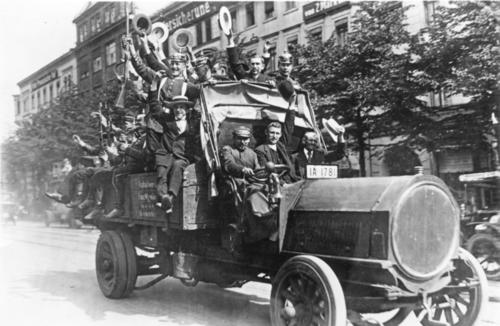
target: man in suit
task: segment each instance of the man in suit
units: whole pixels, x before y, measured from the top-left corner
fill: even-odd
[[[255,151],[256,152],[261,166],[265,166],[267,162],[271,162],[275,164],[283,164],[289,167],[289,171],[281,177],[285,183],[292,183],[301,179],[296,175],[292,161],[287,149],[292,138],[295,118],[298,109],[295,103],[296,97],[294,93],[289,100],[289,108],[285,117],[284,125],[283,126],[278,122],[271,122],[267,127],[265,131],[266,137],[266,142],[258,146]]]
[[[302,138],[300,147],[298,151],[292,155],[292,159],[296,175],[302,178],[306,178],[306,165],[310,164],[315,165],[338,160],[342,158],[345,154],[345,142],[342,130],[338,135],[338,142],[335,151],[327,151],[319,147],[318,136],[316,132],[312,131],[306,132]]]
[[[157,182],[157,192],[161,203],[161,207],[167,211],[172,208],[172,204],[178,193],[182,184],[184,170],[188,164],[193,163],[200,159],[201,155],[201,146],[199,134],[199,118],[192,109],[195,104],[183,95],[173,97],[172,101],[166,102],[166,106],[172,110],[174,119],[172,121],[168,119],[168,114],[164,112],[162,106],[156,101],[151,107],[153,114],[162,125],[164,131],[161,138],[161,147],[155,153],[155,163],[158,177]]]
[[[236,45],[235,45],[232,33],[228,34],[228,45],[226,50],[227,52],[229,65],[233,73],[238,80],[245,80],[253,82],[271,83],[272,79],[264,72],[270,59],[270,55],[267,49],[267,44],[264,48],[264,52],[263,56],[255,55],[252,56],[249,61],[250,66],[238,59],[238,53]]]

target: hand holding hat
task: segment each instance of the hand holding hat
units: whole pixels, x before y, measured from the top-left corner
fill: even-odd
[[[328,133],[335,142],[343,141],[343,135],[345,132],[345,127],[339,124],[335,119],[331,118],[327,120],[323,118],[322,123],[324,127],[327,131]]]

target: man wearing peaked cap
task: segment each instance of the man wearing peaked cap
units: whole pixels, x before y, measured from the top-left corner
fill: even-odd
[[[284,51],[278,58],[278,73],[275,78],[275,82],[276,86],[281,94],[287,101],[295,91],[301,90],[301,86],[296,80],[291,77],[291,73],[293,69],[293,57],[288,51]]]
[[[247,176],[253,175],[253,170],[259,167],[257,156],[256,154],[249,146],[251,135],[250,129],[244,126],[238,126],[233,131],[233,145],[231,146],[227,145],[223,147],[221,154],[222,154],[222,163],[224,171],[233,177],[241,179]]]

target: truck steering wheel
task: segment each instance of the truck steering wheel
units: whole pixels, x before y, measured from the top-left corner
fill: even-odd
[[[277,173],[280,178],[286,173],[290,171],[290,167],[284,164],[275,164],[271,162],[267,162],[265,166],[266,167],[259,168],[254,170],[254,175],[252,176],[247,176],[247,180],[258,183],[266,183],[268,178],[271,173]]]

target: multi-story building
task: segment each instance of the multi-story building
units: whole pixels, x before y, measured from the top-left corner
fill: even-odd
[[[116,78],[114,71],[114,67],[118,62],[121,55],[120,39],[126,30],[126,10],[127,2],[90,2],[75,18],[73,22],[76,26],[76,34],[77,38],[76,43],[75,52],[77,64],[78,84],[80,91],[88,91],[92,89],[101,87],[105,83]]]
[[[207,1],[205,2],[176,2],[166,7],[153,16],[153,21],[160,21],[166,23],[172,36],[179,27],[189,30],[193,36],[193,48],[195,52],[208,48],[225,49],[227,42],[226,37],[222,36],[218,23],[218,10],[223,5],[229,8],[232,18],[233,33],[238,34],[238,38],[247,54],[262,53],[265,42],[269,42],[271,46],[270,51],[278,54],[297,44],[306,44],[308,35],[326,40],[334,33],[340,42],[344,42],[348,27],[348,18],[351,13],[351,5],[349,1],[325,1],[303,2],[299,1],[213,2]],[[277,64],[273,58],[270,64],[270,70],[276,69]],[[174,51],[173,45],[169,44],[168,51]]]
[[[15,122],[18,123],[23,120],[28,118],[33,114],[46,107],[64,91],[76,84],[76,59],[73,49],[67,52],[22,80],[17,84],[20,90],[19,94],[14,96],[15,108]]]

